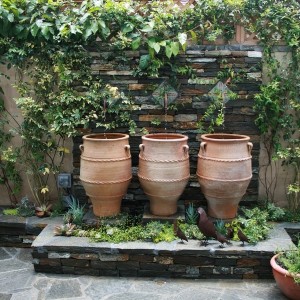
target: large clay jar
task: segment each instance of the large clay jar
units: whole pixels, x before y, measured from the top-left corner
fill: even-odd
[[[299,300],[300,298],[300,286],[295,283],[294,279],[288,271],[280,266],[277,262],[276,260],[279,254],[277,254],[272,257],[270,262],[272,269],[273,275],[277,285],[285,296],[286,296],[290,299],[295,300]],[[300,278],[300,273],[296,275]]]
[[[251,151],[253,144],[249,142],[250,138],[244,135],[230,134],[205,134],[201,136],[201,141],[198,157],[197,174],[200,187],[208,202],[208,213],[210,217],[221,219],[232,219],[236,216],[239,203],[246,191],[252,177]]]
[[[87,194],[92,202],[94,215],[102,217],[115,215],[119,213],[123,196],[125,195],[132,176],[131,167],[131,159],[129,141],[129,135],[118,133],[107,133],[105,134],[91,134],[83,136],[83,144],[79,146],[81,151],[80,172],[80,179]]]
[[[180,134],[157,133],[159,134],[149,134],[142,137],[142,144],[140,144],[139,167],[138,176],[142,187],[145,193],[148,197],[150,201],[150,212],[155,215],[160,216],[169,216],[177,212],[177,202],[183,191],[188,181],[190,176],[188,147],[187,143],[188,137]]]

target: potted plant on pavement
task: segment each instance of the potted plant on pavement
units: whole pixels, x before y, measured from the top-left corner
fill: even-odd
[[[300,299],[300,240],[297,247],[286,250],[278,253],[271,258],[271,264],[273,271],[273,275],[278,286],[284,295],[291,299],[295,300]]]

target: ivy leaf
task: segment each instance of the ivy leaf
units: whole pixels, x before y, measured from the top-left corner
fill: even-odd
[[[98,29],[100,26],[101,30],[101,31],[104,37],[108,37],[110,33],[110,30],[106,25],[104,21],[100,19],[99,21],[98,19],[98,26],[99,24]]]
[[[91,29],[94,34],[98,31],[98,23],[94,21],[91,23]]]
[[[166,50],[165,48],[166,56],[170,59],[172,55],[172,49],[170,45],[166,45]]]
[[[83,24],[87,19],[90,15],[89,13],[86,13],[81,17],[79,22]]]
[[[151,21],[146,23],[146,27],[145,25],[141,30],[143,32],[151,32],[153,29],[155,24],[154,20]]]
[[[179,43],[177,42],[171,42],[171,49],[174,56],[177,56],[179,52]]]
[[[153,46],[153,49],[157,52],[155,53],[159,53],[160,49],[160,44],[159,43],[155,43]]]
[[[132,41],[131,46],[133,50],[135,50],[139,48],[141,41],[141,37],[138,37]]]
[[[132,23],[128,22],[123,25],[121,29],[122,33],[126,34],[127,33],[133,31],[134,27]]]
[[[30,31],[33,37],[37,37],[36,36],[39,30],[39,27],[35,24],[31,27]]]
[[[105,28],[106,28],[106,25],[104,21],[100,19],[99,21],[98,19],[98,23],[100,27]]]
[[[83,34],[85,40],[87,40],[89,36],[91,36],[93,32],[91,26],[89,27],[87,27]]]
[[[179,43],[183,46],[185,43],[186,45],[187,38],[187,34],[185,33],[179,33],[178,36]]]
[[[192,40],[194,41],[192,42],[197,42],[197,34],[192,30],[188,31],[190,32]]]
[[[44,26],[41,28],[41,32],[47,41],[49,38],[49,26]]]
[[[147,68],[149,64],[150,60],[150,55],[148,54],[144,55],[143,54],[140,58],[139,64],[139,68],[142,69],[142,70]]]
[[[10,23],[14,22],[14,15],[13,14],[9,14],[8,13],[7,18]]]
[[[151,38],[148,40],[148,44],[150,48],[154,49],[156,53],[159,53],[160,49],[160,44],[156,42],[155,38]]]

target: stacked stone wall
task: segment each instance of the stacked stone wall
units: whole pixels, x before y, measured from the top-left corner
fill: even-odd
[[[216,86],[220,72],[224,73],[229,69],[233,69],[237,73],[245,73],[239,81],[226,84],[228,88],[237,94],[237,100],[231,100],[226,103],[224,127],[216,128],[217,132],[231,133],[249,135],[254,146],[252,153],[253,177],[243,201],[249,204],[257,201],[258,193],[258,162],[260,143],[258,130],[254,123],[255,115],[253,110],[254,96],[259,90],[262,79],[262,56],[261,47],[254,45],[226,45],[220,46],[205,45],[190,48],[183,54],[179,55],[175,62],[180,66],[188,66],[193,70],[194,76],[179,76],[176,85],[173,84],[178,96],[174,102],[178,110],[168,110],[166,117],[164,108],[154,100],[152,95],[161,83],[167,80],[172,85],[171,71],[166,68],[160,78],[134,77],[132,73],[139,61],[140,56],[146,53],[135,51],[126,51],[120,54],[108,52],[104,49],[92,50],[93,62],[93,73],[101,77],[103,81],[118,87],[123,92],[134,99],[139,109],[133,112],[132,119],[136,121],[138,127],[137,134],[131,137],[130,141],[133,165],[133,179],[123,202],[124,205],[142,206],[148,199],[140,187],[137,176],[139,146],[142,134],[139,130],[146,128],[149,133],[162,132],[173,132],[185,134],[189,137],[191,176],[190,180],[180,200],[205,202],[205,198],[201,192],[196,176],[197,158],[201,136],[198,129],[198,121],[203,115],[211,100],[207,94]],[[80,161],[79,145],[83,142],[80,136],[74,140],[74,174],[75,194],[84,202],[87,198],[79,179]],[[100,128],[92,127],[87,132],[102,132]],[[152,125],[154,120],[160,120],[161,124],[157,126]],[[118,128],[118,132],[126,132],[126,128]]]

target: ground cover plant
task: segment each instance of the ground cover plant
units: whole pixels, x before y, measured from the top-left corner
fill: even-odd
[[[163,223],[158,221],[152,221],[146,224],[142,224],[142,215],[132,215],[128,213],[122,213],[114,217],[98,218],[98,223],[94,226],[88,226],[83,223],[77,226],[68,218],[64,217],[65,224],[55,228],[55,234],[59,235],[83,237],[87,237],[94,242],[107,242],[116,243],[134,241],[140,240],[145,241],[150,241],[156,243],[164,241],[171,242],[178,239],[174,231],[174,225],[167,222]],[[242,230],[249,240],[249,243],[254,244],[267,238],[272,225],[268,221],[269,216],[267,211],[256,208],[251,209],[243,208],[241,214],[232,222],[227,224],[221,220],[215,221],[215,226],[218,232],[227,236],[229,226],[233,233],[232,240],[236,241],[240,240],[237,234],[238,230]],[[191,223],[189,219],[185,219],[180,221],[178,225],[188,239],[203,240],[204,236],[200,231],[196,223]],[[72,208],[64,215],[69,216]],[[191,205],[185,210],[191,212]]]

